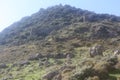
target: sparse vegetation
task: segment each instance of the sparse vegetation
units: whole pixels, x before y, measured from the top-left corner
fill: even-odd
[[[0,80],[41,80],[45,79],[50,80],[116,80],[120,75],[120,57],[119,53],[115,55],[113,54],[115,49],[119,50],[120,46],[120,17],[112,15],[104,14],[96,14],[96,13],[69,6],[70,5],[55,5],[57,6],[50,7],[46,9],[40,9],[40,11],[28,17],[26,17],[8,27],[0,33]],[[102,45],[103,49],[95,48],[95,45]],[[93,57],[90,54],[90,48],[91,48],[93,47],[92,52]]]

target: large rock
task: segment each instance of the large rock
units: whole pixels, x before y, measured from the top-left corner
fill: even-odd
[[[120,50],[115,50],[114,52],[114,56],[120,55]]]
[[[6,64],[2,63],[0,65],[0,69],[3,68],[7,68],[8,66]]]
[[[90,56],[93,57],[99,55],[101,55],[102,57],[103,53],[103,49],[102,45],[97,45],[91,48],[90,49]]]

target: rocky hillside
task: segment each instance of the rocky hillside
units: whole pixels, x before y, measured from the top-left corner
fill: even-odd
[[[76,35],[81,36],[79,35],[89,38],[93,38],[91,37],[98,38],[111,38],[116,37],[120,35],[120,26],[119,28],[120,17],[114,16],[115,15],[101,14],[96,14],[96,13],[85,10],[84,10],[67,5],[61,6],[63,5],[59,5],[51,7],[50,7],[46,9],[40,9],[39,12],[36,13],[30,16],[22,18],[21,20],[11,25],[0,33],[0,44],[4,45],[5,44],[18,45],[22,44],[27,43],[30,41],[37,40],[42,40],[44,39],[51,34],[53,35],[51,36],[55,36],[57,37],[56,33],[61,35],[66,32],[63,30],[65,29],[69,32],[71,32],[71,34],[70,33],[66,34],[69,36],[67,37],[71,37],[70,35],[74,36],[75,37]],[[72,29],[71,30],[68,28],[72,27]],[[58,31],[64,31],[62,32],[58,33],[60,32]]]
[[[57,6],[50,7],[46,9],[41,9],[36,13],[30,16],[22,18],[20,21],[14,23],[5,29],[0,33],[0,80],[56,80],[116,80],[120,75],[120,39],[120,17],[118,16],[106,14],[99,14],[78,8],[72,7],[68,5],[55,5]]]

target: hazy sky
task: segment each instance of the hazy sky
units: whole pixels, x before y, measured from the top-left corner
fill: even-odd
[[[0,0],[0,31],[4,29],[6,27],[10,25],[14,22],[18,21],[23,17],[28,16],[38,11],[39,11],[40,8],[46,8],[50,6],[56,5],[61,3],[62,4],[68,4],[72,6],[76,6],[75,7],[84,9],[92,11],[99,13],[105,13],[114,14],[120,16],[120,0]]]

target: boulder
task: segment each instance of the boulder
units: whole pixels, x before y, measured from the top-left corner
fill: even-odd
[[[0,65],[0,69],[3,68],[7,68],[8,66],[6,64],[2,63]]]
[[[115,50],[114,52],[114,56],[120,55],[120,50]]]
[[[101,55],[102,57],[103,53],[103,49],[102,45],[95,45],[97,46],[92,46],[94,47],[90,48],[90,56],[93,57],[99,55]]]

